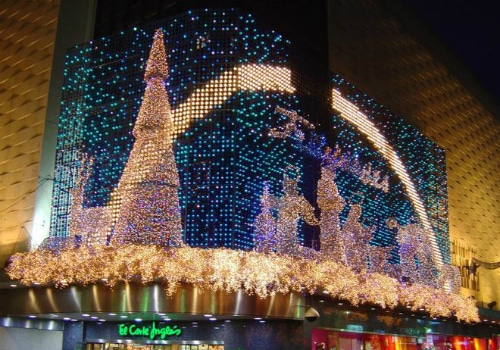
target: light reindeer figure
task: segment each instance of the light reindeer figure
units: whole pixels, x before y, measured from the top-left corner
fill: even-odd
[[[70,237],[73,243],[78,245],[80,244],[88,246],[103,245],[107,243],[107,228],[111,220],[111,216],[108,207],[94,207],[84,208],[84,201],[85,187],[90,177],[92,168],[94,161],[93,159],[84,154],[81,160],[82,165],[74,185],[70,192],[72,199],[70,210],[69,229]]]

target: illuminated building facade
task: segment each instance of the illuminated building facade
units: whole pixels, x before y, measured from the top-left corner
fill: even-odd
[[[10,275],[28,285],[50,285],[37,291],[33,301],[41,318],[55,317],[47,306],[57,302],[60,317],[65,315],[63,349],[94,348],[225,349],[306,348],[337,347],[382,349],[459,348],[486,348],[497,343],[486,325],[471,326],[462,322],[476,321],[473,304],[457,296],[448,299],[446,291],[459,291],[456,271],[452,266],[448,232],[446,180],[444,150],[339,76],[327,73],[328,79],[314,80],[289,64],[289,42],[278,33],[261,30],[251,15],[234,9],[191,11],[74,47],[68,54],[56,160],[56,176],[50,237],[43,244],[47,255],[28,254],[13,259]],[[320,319],[303,322],[311,305],[320,310]],[[21,292],[4,294],[16,302],[27,293]],[[30,306],[16,313],[37,316]]]
[[[259,210],[259,201],[265,184],[273,197],[284,198],[286,181],[295,179],[293,186],[309,203],[312,218],[320,211],[315,203],[321,166],[333,166],[340,192],[347,203],[339,211],[341,225],[347,218],[350,206],[359,203],[364,226],[373,226],[374,237],[368,238],[375,246],[396,247],[396,234],[386,222],[393,217],[400,226],[418,222],[427,232],[438,265],[450,262],[448,238],[444,152],[417,131],[373,102],[339,77],[332,77],[331,84],[319,87],[332,92],[331,105],[317,96],[316,105],[303,107],[298,90],[310,89],[300,72],[293,72],[287,67],[288,43],[280,34],[259,32],[250,16],[229,9],[225,12],[199,11],[185,14],[171,20],[164,28],[169,69],[168,94],[161,99],[171,99],[172,129],[180,184],[179,197],[184,227],[183,241],[190,246],[215,247],[249,250],[255,246],[252,227]],[[71,190],[78,175],[83,154],[93,159],[84,188],[82,207],[87,208],[113,207],[112,191],[132,171],[127,169],[138,153],[135,171],[146,164],[145,154],[130,150],[141,141],[135,137],[135,116],[143,114],[139,101],[145,92],[141,77],[156,23],[146,28],[136,28],[120,35],[93,41],[72,50],[68,64],[56,164],[56,184],[51,236],[68,237]],[[299,242],[316,250],[320,247],[320,231],[317,223],[300,213]],[[334,120],[329,123],[337,134],[329,140],[313,120]],[[357,105],[364,105],[366,112],[355,117],[350,114]],[[113,228],[103,228],[101,236],[114,235]],[[154,108],[159,103],[157,98],[148,108]]]

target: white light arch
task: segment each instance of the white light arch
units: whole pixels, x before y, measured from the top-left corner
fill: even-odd
[[[384,136],[367,116],[363,114],[355,104],[343,97],[339,91],[332,89],[332,108],[340,112],[341,116],[355,126],[374,146],[388,162],[390,166],[398,176],[403,184],[411,202],[426,233],[432,245],[434,259],[437,266],[441,266],[443,262],[441,252],[438,245],[423,203],[416,189],[414,184],[406,170],[406,168],[396,152],[389,143]]]

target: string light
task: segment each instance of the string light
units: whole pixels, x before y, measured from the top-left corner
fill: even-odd
[[[177,137],[185,132],[193,122],[199,119],[203,119],[214,107],[222,104],[226,101],[235,93],[239,91],[259,91],[263,90],[290,93],[296,91],[291,82],[291,71],[289,68],[270,65],[254,64],[245,64],[228,71],[223,72],[219,77],[206,83],[204,87],[196,89],[185,102],[181,103],[173,112],[174,119],[176,124],[174,137]]]
[[[356,273],[350,268],[332,261],[325,261],[274,254],[265,254],[252,251],[245,252],[228,249],[207,249],[187,247],[163,249],[153,245],[128,245],[117,247],[97,246],[93,248],[65,249],[54,255],[50,250],[38,250],[14,255],[8,269],[8,275],[26,285],[53,285],[62,288],[72,284],[85,285],[104,282],[110,287],[123,282],[151,283],[161,281],[164,286],[166,295],[173,295],[182,283],[191,284],[201,290],[241,292],[266,298],[277,293],[314,293],[318,291],[326,291],[331,297],[343,299],[354,305],[368,303],[390,308],[400,305],[411,305],[412,310],[424,309],[433,317],[455,317],[459,320],[467,322],[477,322],[479,319],[474,300],[420,284],[402,285],[396,279],[377,273]]]
[[[172,135],[173,128],[170,107],[164,81],[168,74],[163,34],[161,30],[157,30],[154,39],[144,76],[147,85],[144,96],[134,128],[133,133],[136,139],[121,178],[108,206],[113,209],[113,221],[110,230],[112,244],[134,243],[153,244],[164,246],[178,246],[182,244],[182,233],[181,220],[178,196],[179,179],[173,150]]]

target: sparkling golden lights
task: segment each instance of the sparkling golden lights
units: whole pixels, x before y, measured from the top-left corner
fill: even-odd
[[[383,274],[363,272],[357,273],[348,267],[333,261],[301,258],[271,253],[266,254],[253,251],[240,251],[228,249],[209,249],[186,247],[165,249],[154,245],[139,245],[127,244],[119,247],[99,246],[91,248],[65,249],[56,254],[47,250],[38,250],[14,255],[8,269],[8,275],[26,285],[52,285],[63,287],[73,284],[85,285],[105,282],[110,288],[119,283],[137,282],[145,284],[155,282],[163,283],[166,295],[173,295],[181,283],[189,283],[202,290],[226,291],[230,293],[239,291],[265,298],[277,293],[304,292],[309,293],[322,292],[349,302],[354,306],[366,303],[377,305],[386,308],[409,305],[413,311],[424,309],[432,317],[456,317],[459,321],[474,322],[479,320],[475,300],[417,283],[409,285],[399,283],[396,279]]]

